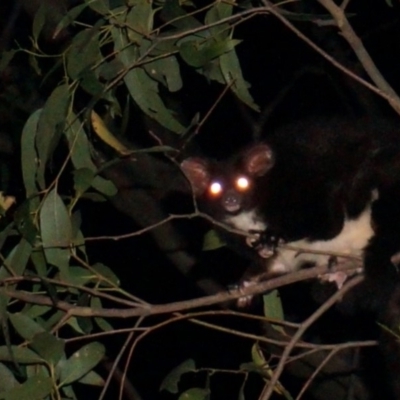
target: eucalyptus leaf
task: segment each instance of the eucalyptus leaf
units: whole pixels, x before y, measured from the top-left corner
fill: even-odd
[[[152,2],[145,0],[136,0],[135,5],[131,7],[127,15],[126,22],[128,27],[127,31],[128,37],[130,41],[139,44],[143,36],[146,37],[149,35],[153,28],[154,11],[152,7]]]
[[[258,112],[259,111],[259,107],[254,101],[248,90],[249,84],[244,80],[240,66],[235,50],[232,50],[220,56],[220,64],[223,75],[227,84],[231,85],[231,89],[240,100],[254,110]]]
[[[9,346],[0,346],[0,360],[8,362],[17,362],[21,364],[34,364],[44,362],[36,353],[29,349],[25,347],[15,346],[7,347]]]
[[[0,363],[0,380],[1,384],[0,389],[0,398],[2,397],[1,394],[2,392],[6,392],[19,385],[19,383],[16,379],[14,375],[6,365],[2,363]]]
[[[158,59],[158,60],[145,64],[145,70],[152,78],[156,80],[160,83],[167,87],[170,92],[175,92],[181,89],[183,85],[178,62],[175,56],[172,55],[167,57]]]
[[[9,313],[9,319],[14,328],[20,336],[24,339],[29,341],[33,339],[36,334],[44,332],[44,328],[41,326],[30,317],[28,315],[20,313]]]
[[[89,385],[103,387],[105,382],[104,380],[101,376],[94,371],[90,371],[90,372],[83,376],[79,381],[79,383]]]
[[[80,379],[95,367],[101,360],[104,356],[105,352],[105,347],[100,343],[96,342],[92,342],[84,346],[73,354],[70,358],[65,361],[62,366],[61,371],[60,381],[63,386],[71,383]]]
[[[0,62],[0,73],[2,73],[7,67],[14,57],[14,55],[18,52],[15,50],[7,50],[9,51],[4,51],[1,53]]]
[[[64,354],[65,343],[64,340],[57,338],[50,333],[46,332],[39,332],[33,336],[30,345],[31,348],[45,360],[50,364],[55,365],[61,358]]]
[[[150,117],[160,123],[160,124],[173,132],[180,133],[184,132],[185,128],[173,117],[172,112],[166,108],[159,94],[157,82],[150,77],[142,67],[131,68],[133,64],[138,58],[138,52],[133,48],[128,46],[128,41],[123,31],[114,27],[112,30],[116,51],[119,51],[119,58],[125,67],[130,69],[124,77],[125,83],[133,99],[143,112]]]
[[[189,31],[196,28],[202,26],[200,22],[192,15],[188,15],[184,9],[179,5],[181,4],[179,0],[170,0],[165,2],[160,15],[163,21],[170,21],[171,25],[178,28],[182,31]],[[203,33],[199,33],[199,37],[205,34]]]
[[[39,198],[35,197],[30,199],[25,200],[17,209],[14,215],[14,219],[16,227],[21,235],[30,243],[34,246],[36,244],[38,235],[38,230],[33,220],[34,214],[36,210],[39,205]]]
[[[109,332],[113,330],[113,328],[110,323],[103,318],[98,317],[94,318],[94,319],[96,323],[102,331],[107,332]],[[102,304],[101,299],[97,297],[92,297],[90,307],[93,309],[100,309],[103,307]]]
[[[198,388],[191,388],[184,392],[179,396],[178,400],[208,400],[208,397],[210,393],[210,389]]]
[[[280,321],[284,321],[284,313],[281,299],[279,293],[276,289],[268,293],[263,296],[264,311],[264,315],[269,318],[271,318]],[[283,327],[279,325],[273,324],[272,326],[277,330],[284,333]]]
[[[34,376],[27,379],[23,384],[19,386],[14,388],[7,393],[4,398],[6,400],[41,400],[47,397],[52,392],[53,388],[53,383],[52,378],[49,377],[47,378],[39,376]]]
[[[84,30],[75,35],[66,57],[67,63],[67,69],[68,73],[72,79],[77,79],[80,77],[80,73],[87,68],[96,64],[103,58],[100,52],[99,33],[98,27],[96,26],[92,28]]]
[[[76,169],[87,168],[96,173],[97,169],[92,160],[91,155],[90,144],[84,131],[82,125],[75,115],[71,114],[67,118],[68,125],[66,131],[66,135],[70,149],[72,162]],[[92,186],[97,190],[105,195],[110,197],[115,195],[117,192],[115,185],[111,182],[97,175],[92,182]]]
[[[38,123],[42,110],[40,109],[30,115],[23,129],[21,139],[21,155],[22,175],[27,197],[29,197],[37,191],[36,183],[37,161],[37,155],[35,147],[35,141]]]
[[[217,41],[208,41],[205,43],[201,40],[188,40],[181,43],[179,47],[180,51],[180,55],[187,64],[196,68],[202,67],[208,63],[215,58],[219,57],[225,53],[230,52],[235,46],[241,42],[240,40],[228,39]]]
[[[109,11],[108,0],[85,0],[85,3],[93,10],[98,13],[102,15],[105,15],[109,13]]]
[[[69,247],[72,241],[72,228],[69,214],[65,205],[54,188],[46,197],[40,211],[40,222],[42,243],[47,261],[51,264],[65,271],[68,266],[69,256]]]
[[[225,2],[216,2],[208,11],[205,17],[205,25],[211,25],[218,22],[223,19],[231,16],[233,8],[232,4]],[[224,24],[220,24],[210,27],[209,29],[213,38],[219,41],[222,41],[230,37],[232,32],[232,29],[228,23]]]
[[[105,265],[101,263],[97,263],[92,266],[92,267],[99,275],[103,277],[108,281],[109,281],[116,286],[120,286],[120,281],[118,277],[110,268]],[[108,282],[103,281],[100,283],[104,286],[109,286]]]
[[[23,275],[27,265],[30,256],[32,251],[32,247],[23,237],[18,244],[14,247],[4,261],[8,268],[4,266],[0,267],[0,280],[10,276],[9,270],[12,270],[15,275],[19,276]]]
[[[54,37],[58,35],[61,31],[68,27],[69,25],[74,23],[76,19],[88,5],[89,4],[83,3],[71,8],[63,17],[58,24],[54,32]]]
[[[37,171],[37,181],[41,189],[45,189],[44,172],[49,158],[60,139],[63,132],[67,112],[71,97],[70,96],[68,84],[63,84],[54,89],[47,101],[40,115],[37,128],[36,141],[36,146],[40,162]]]
[[[37,43],[38,41],[39,36],[42,31],[44,26],[45,26],[46,20],[47,7],[49,7],[49,3],[45,2],[41,2],[37,11],[35,14],[32,26],[32,31],[34,42]]]
[[[95,174],[92,169],[86,168],[81,168],[73,171],[74,181],[74,186],[76,193],[77,196],[79,197],[90,188],[91,185],[95,176]]]
[[[178,385],[182,375],[189,372],[194,372],[196,369],[195,363],[193,359],[187,359],[182,363],[169,372],[167,376],[163,380],[160,387],[160,391],[165,390],[171,393],[176,394],[179,390]]]

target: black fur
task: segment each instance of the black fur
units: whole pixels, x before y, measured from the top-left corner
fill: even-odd
[[[241,209],[237,214],[256,209],[258,218],[272,234],[288,242],[304,240],[310,243],[331,240],[340,233],[346,220],[357,220],[370,205],[373,236],[363,248],[365,280],[352,294],[356,311],[370,313],[384,325],[399,332],[400,318],[400,283],[397,265],[392,262],[392,257],[400,251],[400,125],[386,121],[328,119],[298,121],[264,136],[265,142],[272,149],[273,165],[268,171],[260,176],[253,176],[251,190],[244,194],[240,193]],[[226,162],[205,161],[210,178],[217,178],[233,191],[231,180],[235,174],[242,173],[249,149],[245,149]],[[400,347],[394,335],[384,332],[382,342],[382,349],[386,356],[387,371],[392,377],[393,400],[400,398]],[[203,192],[199,196],[208,212],[216,219],[229,222],[233,216],[226,212],[217,200],[207,198],[207,193]]]

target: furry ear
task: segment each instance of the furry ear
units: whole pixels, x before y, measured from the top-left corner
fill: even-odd
[[[275,160],[274,154],[272,149],[266,144],[257,144],[248,149],[245,153],[243,159],[243,164],[246,171],[249,175],[256,176],[262,176],[266,173],[273,167]]]
[[[197,158],[188,158],[181,163],[181,168],[187,178],[191,184],[195,196],[200,196],[204,193],[208,186],[210,181],[210,177],[209,166],[205,160]]]

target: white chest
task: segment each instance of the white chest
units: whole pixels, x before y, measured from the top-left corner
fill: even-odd
[[[326,254],[315,254],[286,249],[278,249],[277,255],[273,259],[270,266],[271,270],[275,272],[286,273],[300,269],[306,263],[313,263],[317,265],[327,265],[329,260],[330,253],[338,253],[356,256],[360,256],[374,234],[371,224],[371,208],[369,205],[357,219],[346,220],[340,233],[335,237],[329,240],[323,241],[316,241],[300,240],[286,244],[306,251],[311,251],[326,252]]]

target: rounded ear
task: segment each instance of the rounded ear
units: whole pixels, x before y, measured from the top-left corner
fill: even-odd
[[[188,158],[180,164],[182,170],[187,178],[191,184],[195,196],[200,196],[204,193],[207,188],[209,184],[210,178],[209,166],[206,160],[195,158]]]
[[[274,164],[275,160],[273,151],[269,145],[263,143],[254,145],[247,150],[244,156],[243,161],[244,167],[247,173],[254,176],[262,176],[272,168]]]

